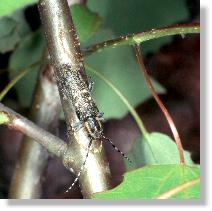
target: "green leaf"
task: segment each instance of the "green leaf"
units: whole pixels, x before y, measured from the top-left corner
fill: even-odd
[[[20,37],[17,31],[17,22],[11,18],[7,17],[4,17],[0,19],[0,53],[5,53],[14,49],[17,44],[19,43],[20,39]]]
[[[0,3],[0,17],[3,16],[9,15],[16,10],[24,7],[30,4],[32,4],[38,1],[36,0],[17,0],[19,1],[15,0],[1,0]]]
[[[18,47],[13,53],[10,58],[9,65],[9,75],[10,79],[13,79],[18,74],[20,70],[24,69],[30,65],[34,63],[39,61],[41,59],[44,47],[44,40],[40,30],[38,31],[30,34],[24,38]],[[37,77],[37,72],[38,68],[31,68],[30,73],[28,74],[14,86],[17,92],[20,102],[23,107],[29,107],[31,103],[33,93]]]
[[[85,5],[80,5],[76,4],[71,7],[71,11],[73,19],[77,32],[77,33],[79,36],[80,42],[84,42],[86,41],[96,32],[100,25],[101,21],[101,20],[97,13],[94,13],[89,10]]]
[[[124,175],[124,179],[122,183],[114,189],[104,192],[95,194],[94,197],[96,199],[154,199],[166,192],[172,189],[175,189],[185,183],[193,181],[195,179],[199,178],[200,172],[199,168],[196,166],[171,165],[152,165],[129,172]],[[177,192],[177,191],[169,198],[173,199],[200,199],[200,187],[198,179],[196,183],[184,189]]]
[[[16,21],[17,25],[17,31],[20,37],[23,39],[23,37],[24,37],[30,33],[31,33],[31,30],[25,18],[24,11],[24,9],[19,9],[21,10],[17,10],[12,14],[10,15],[10,19],[11,18]]]
[[[151,94],[135,59],[135,57],[131,48],[127,46],[123,46],[113,49],[106,49],[99,53],[91,55],[85,58],[85,63],[90,65],[115,84],[115,85],[125,96],[131,104],[132,106],[136,106],[140,103],[146,99],[151,96]],[[113,90],[104,83],[95,75],[88,72],[94,82],[94,86],[93,95],[95,99],[100,110],[105,113],[104,118],[120,118],[128,112],[128,109],[123,103]],[[108,31],[100,31],[91,39],[104,39],[104,37],[112,37],[112,32]],[[154,86],[159,93],[165,92],[162,88],[158,83],[154,82]]]
[[[102,28],[107,29],[111,29],[115,35],[112,38],[119,36],[133,33],[138,32],[142,32],[154,28],[158,28],[163,27],[181,22],[189,17],[189,14],[187,9],[186,2],[183,0],[171,1],[173,0],[164,0],[159,2],[158,0],[139,0],[127,1],[123,3],[123,0],[110,0],[104,1],[92,0],[88,0],[88,7],[97,12],[102,18]],[[167,37],[165,38],[156,40],[148,42],[142,45],[143,52],[147,53],[148,52],[157,50],[163,45],[171,40],[171,37]]]
[[[150,137],[148,142],[142,137],[138,138],[135,142],[131,151],[128,155],[128,157],[134,162],[131,164],[125,162],[125,164],[128,170],[130,170],[147,165],[152,165],[157,164],[161,165],[170,164],[178,164],[180,163],[178,150],[177,146],[173,140],[168,136],[163,134],[154,132],[150,134]],[[193,163],[190,156],[190,152],[184,151],[184,155],[186,164],[188,165],[192,165]]]

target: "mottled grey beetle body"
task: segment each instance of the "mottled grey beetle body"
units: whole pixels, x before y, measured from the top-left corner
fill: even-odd
[[[87,131],[89,135],[92,139],[98,139],[102,138],[103,134],[103,129],[101,121],[103,119],[101,114],[98,109],[92,97],[91,92],[91,87],[85,81],[82,77],[82,76],[79,70],[73,70],[70,65],[63,65],[65,66],[61,67],[60,68],[66,76],[67,80],[65,81],[61,81],[61,86],[65,87],[69,87],[70,91],[68,95],[73,103],[78,117],[80,122],[77,124],[72,126],[75,131],[78,130],[84,126],[84,127]]]

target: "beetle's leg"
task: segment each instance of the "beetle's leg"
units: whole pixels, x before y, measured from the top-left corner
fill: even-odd
[[[82,121],[78,121],[80,122],[75,123],[72,127],[75,132],[79,131],[83,126],[83,122]]]
[[[97,119],[101,121],[105,120],[104,119],[103,117],[104,113],[103,112],[99,112],[97,115]]]
[[[94,86],[94,82],[90,79],[92,78],[90,77],[89,77],[88,81],[89,79],[88,84],[89,82],[88,87],[89,91],[92,92]]]

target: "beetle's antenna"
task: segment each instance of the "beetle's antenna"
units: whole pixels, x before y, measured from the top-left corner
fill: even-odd
[[[65,192],[69,192],[73,187],[79,179],[80,176],[86,163],[89,153],[92,143],[93,140],[91,138],[87,148],[87,151],[85,159],[80,169],[80,170],[77,175],[74,181],[71,185]]]
[[[123,157],[129,161],[129,163],[133,163],[126,155],[126,154],[119,150],[118,147],[114,146],[116,145],[110,140],[112,139],[106,138],[104,135],[103,138],[110,142],[114,149],[120,153]]]

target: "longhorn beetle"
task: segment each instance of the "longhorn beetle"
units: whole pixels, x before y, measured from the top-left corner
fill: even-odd
[[[104,139],[110,142],[114,149],[117,151],[125,158],[131,163],[132,162],[123,152],[118,149],[110,139],[105,137],[103,133],[102,120],[103,122],[103,114],[99,112],[99,111],[91,95],[91,91],[94,83],[90,80],[89,84],[86,83],[79,71],[75,70],[74,72],[70,65],[66,64],[60,68],[66,71],[65,74],[68,74],[68,80],[62,81],[61,84],[64,87],[70,87],[69,96],[75,108],[77,116],[78,116],[79,122],[73,125],[72,126],[73,131],[77,131],[84,127],[89,135],[90,141],[87,148],[87,152],[83,163],[74,181],[66,192],[68,192],[75,185],[78,180],[85,165],[93,140],[97,140]],[[65,88],[62,90],[66,91]]]

